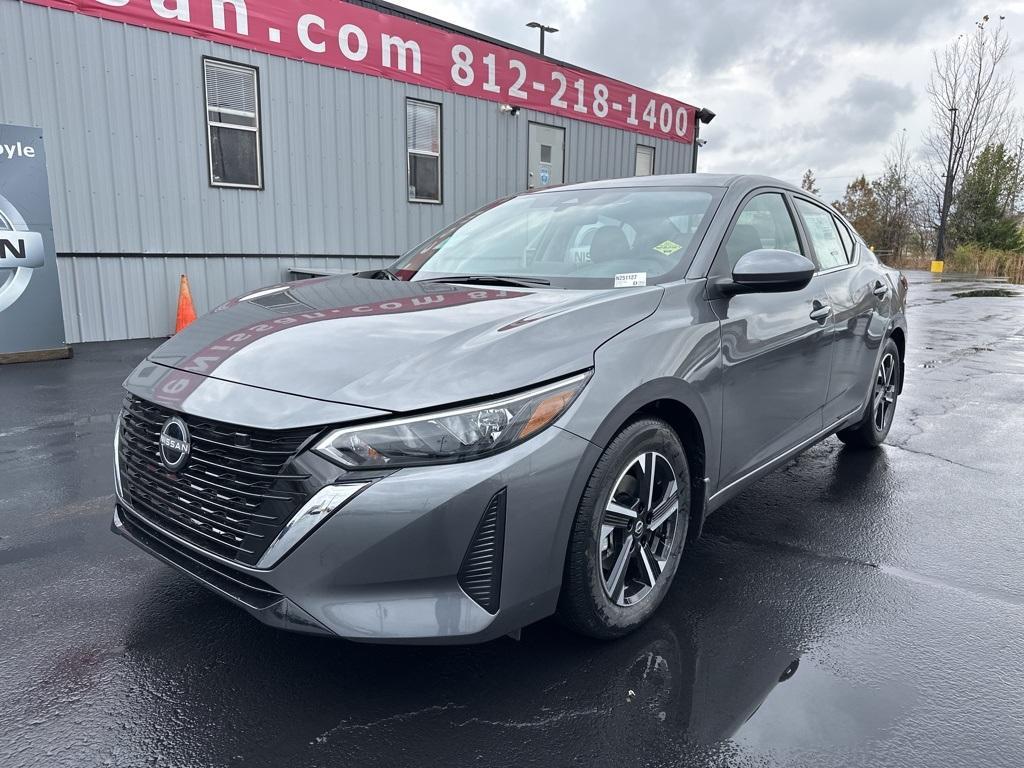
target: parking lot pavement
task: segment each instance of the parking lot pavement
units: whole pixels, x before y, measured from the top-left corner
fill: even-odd
[[[671,594],[651,624],[625,640],[604,644],[577,640],[550,621],[525,629],[522,640],[459,648],[380,647],[292,635],[266,627],[109,533],[111,441],[121,379],[156,342],[81,345],[72,361],[0,367],[0,766],[83,766],[598,765],[1019,766],[1024,764],[1024,461],[1024,297],[957,297],[953,294],[992,285],[915,275],[911,278],[907,383],[888,445],[878,452],[853,453],[831,438],[758,484],[709,520],[703,538],[688,554]]]

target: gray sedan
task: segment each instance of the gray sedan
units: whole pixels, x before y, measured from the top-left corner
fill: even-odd
[[[877,447],[888,434],[904,378],[906,280],[881,264],[843,216],[800,189],[763,176],[680,175],[593,182],[519,195],[484,208],[447,228],[383,270],[274,286],[228,302],[163,344],[132,372],[116,434],[114,530],[269,624],[307,632],[380,642],[477,642],[508,634],[552,614],[586,635],[609,638],[628,633],[656,611],[707,515],[767,473],[833,433],[856,449]]]

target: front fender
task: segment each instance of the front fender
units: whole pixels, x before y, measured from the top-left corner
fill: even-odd
[[[704,296],[704,280],[666,286],[666,293],[657,311],[651,316],[629,328],[602,345],[595,353],[594,375],[584,391],[559,425],[603,449],[634,414],[661,400],[674,401],[690,412],[699,426],[705,454],[705,475],[714,484],[718,480],[722,412],[720,323]]]
[[[708,437],[714,434],[711,415],[706,402],[693,384],[674,377],[663,377],[645,382],[622,398],[593,428],[582,427],[579,420],[570,423],[589,434],[577,434],[602,449],[606,447],[632,416],[661,401],[672,401],[684,407],[693,415],[700,427],[700,437],[707,452]],[[576,433],[574,429],[567,424],[563,428]]]
[[[556,425],[589,442],[590,446],[581,458],[571,480],[551,554],[550,568],[562,571],[570,531],[585,487],[602,452],[620,430],[634,415],[658,402],[670,401],[687,410],[699,426],[704,454],[704,473],[697,480],[711,479],[707,485],[713,490],[719,474],[722,407],[721,388],[721,343],[720,324],[704,297],[704,280],[667,285],[661,304],[652,315],[626,329],[599,347],[594,354],[594,373],[582,393]]]

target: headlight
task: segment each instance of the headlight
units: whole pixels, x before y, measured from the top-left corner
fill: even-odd
[[[524,441],[549,425],[566,410],[589,378],[589,372],[520,394],[483,404],[426,415],[338,429],[330,433],[317,444],[314,450],[322,456],[350,468],[372,468],[410,466],[464,461],[495,453]]]

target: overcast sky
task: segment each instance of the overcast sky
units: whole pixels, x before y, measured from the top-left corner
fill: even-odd
[[[1019,80],[1018,105],[1024,109],[1024,0],[998,0],[994,3],[957,0],[798,0],[794,2],[759,0],[516,0],[397,0],[402,5],[525,47],[536,48],[536,31],[524,27],[533,18],[562,30],[548,38],[547,54],[714,111],[718,117],[701,131],[709,144],[701,151],[700,170],[764,173],[797,182],[807,167],[815,169],[823,195],[830,200],[840,196],[847,182],[858,174],[879,174],[887,146],[898,131],[907,129],[911,145],[916,147],[928,120],[926,88],[932,52],[972,27],[985,14],[1006,16],[1005,25],[1016,45],[1012,65]]]

